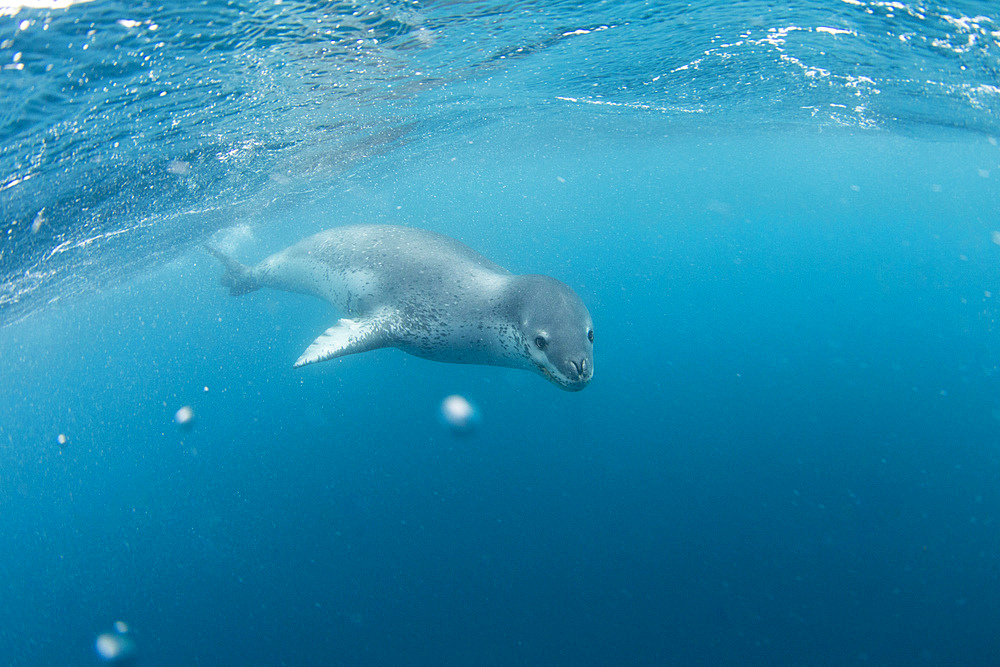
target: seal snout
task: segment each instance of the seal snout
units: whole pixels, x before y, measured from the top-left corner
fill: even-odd
[[[591,379],[593,374],[592,362],[585,357],[578,361],[571,359],[569,361],[566,376],[566,378],[570,383],[565,387],[573,391],[577,391],[585,387]]]

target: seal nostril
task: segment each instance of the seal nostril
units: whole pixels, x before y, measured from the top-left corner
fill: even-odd
[[[574,368],[578,376],[582,376],[584,371],[585,365],[584,361],[584,367],[581,367],[581,365],[571,359],[570,362]]]
[[[579,366],[580,370],[580,374],[583,375],[587,372],[588,365],[586,359],[583,359],[580,364]]]

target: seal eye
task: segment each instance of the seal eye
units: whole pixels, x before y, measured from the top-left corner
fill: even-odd
[[[547,345],[547,341],[543,336],[539,336],[535,338],[535,343],[539,350],[544,350]]]
[[[592,344],[594,340],[594,332],[591,328],[591,330],[588,330],[588,339]]]

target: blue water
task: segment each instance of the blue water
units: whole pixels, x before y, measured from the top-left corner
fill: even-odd
[[[140,665],[980,665],[995,664],[1000,612],[1000,189],[1000,13],[991,2],[760,2],[210,2],[163,7],[96,0],[56,9],[0,5],[0,650],[10,665],[96,665],[95,638],[125,621]],[[250,263],[320,229],[359,222],[404,223],[452,235],[516,273],[548,273],[574,287],[595,321],[595,376],[590,388],[572,395],[523,370],[432,363],[386,349],[293,370],[291,363],[339,315],[319,300],[270,290],[230,298],[206,241]],[[441,424],[437,406],[455,392],[480,408],[480,428],[460,437]],[[178,428],[173,414],[185,404],[195,411],[192,429]]]

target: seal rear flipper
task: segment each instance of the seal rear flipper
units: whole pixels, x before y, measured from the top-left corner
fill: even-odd
[[[230,294],[236,296],[252,292],[260,288],[251,268],[240,263],[211,246],[205,245],[204,248],[224,265],[226,271],[220,279],[222,285],[230,288]]]
[[[391,346],[392,342],[383,330],[381,318],[367,318],[357,320],[341,319],[313,341],[292,366],[297,368],[306,365],[348,355]]]

